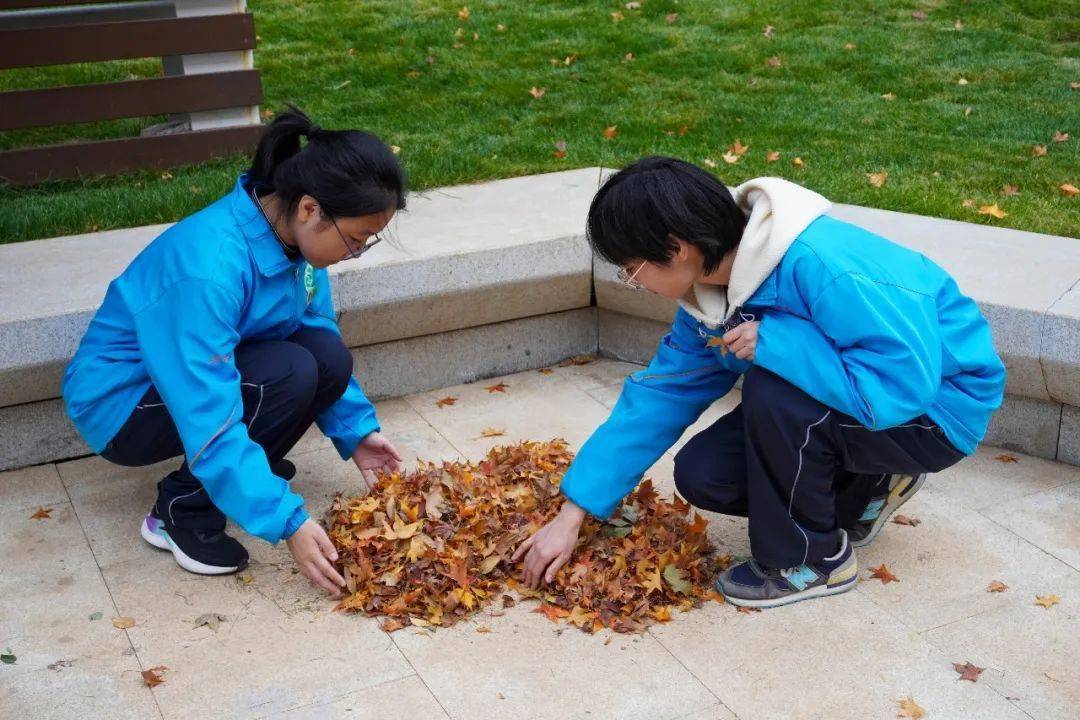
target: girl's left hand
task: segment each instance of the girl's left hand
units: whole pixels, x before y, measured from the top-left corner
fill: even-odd
[[[376,471],[381,470],[388,472],[395,472],[401,468],[402,457],[390,441],[379,432],[372,432],[361,441],[351,457],[364,478],[369,490],[373,489],[377,481]]]
[[[722,339],[729,351],[734,353],[740,359],[754,361],[760,321],[748,321],[739,325],[725,334]]]

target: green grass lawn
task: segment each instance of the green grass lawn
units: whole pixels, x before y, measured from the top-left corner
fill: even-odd
[[[639,9],[625,2],[333,0],[250,0],[260,40],[255,62],[262,71],[269,109],[294,101],[327,128],[368,128],[399,148],[415,189],[601,164],[617,167],[645,154],[670,154],[710,166],[729,185],[766,173],[790,178],[837,201],[1058,234],[1080,236],[1080,196],[1068,197],[1060,185],[1080,185],[1080,92],[1069,87],[1080,80],[1080,16],[1071,2],[1033,0],[888,2],[868,0],[838,2],[642,0]],[[0,242],[176,220],[225,193],[245,162],[238,158],[197,167],[0,191]],[[155,75],[158,62],[142,61],[0,73],[0,89]],[[77,138],[129,135],[151,119],[32,131],[0,133],[0,148]],[[736,138],[750,149],[733,165],[722,158]],[[979,214],[978,207],[995,203],[1008,214],[1001,219]],[[888,172],[883,187],[871,186],[867,173]],[[1072,133],[1068,141],[1053,142],[1054,132]],[[565,157],[556,157],[556,142],[565,141]],[[767,163],[767,151],[780,152],[779,161]],[[617,126],[615,139],[603,137],[608,126]],[[1019,195],[1002,192],[1005,185],[1018,185]],[[532,87],[546,89],[538,100],[529,93]],[[1035,145],[1046,146],[1045,156],[1033,155]]]

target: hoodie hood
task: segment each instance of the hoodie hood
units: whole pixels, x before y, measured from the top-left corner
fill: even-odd
[[[696,283],[680,301],[680,305],[691,315],[711,328],[719,327],[734,311],[748,300],[778,264],[792,243],[812,222],[832,208],[832,204],[819,194],[782,178],[762,177],[745,182],[732,190],[734,200],[747,216],[747,223],[735,255],[730,281],[728,287]]]

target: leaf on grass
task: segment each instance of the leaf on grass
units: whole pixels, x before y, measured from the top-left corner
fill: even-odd
[[[887,92],[889,93],[881,94],[881,98],[887,101],[894,101],[897,97],[893,92]]]
[[[953,663],[954,670],[960,674],[958,680],[966,680],[972,682],[977,682],[979,676],[984,670],[984,668],[978,667],[967,661],[964,663]]]
[[[766,162],[770,163],[778,161],[781,157],[780,152],[771,150],[766,153]]]
[[[1006,196],[1014,196],[1019,195],[1019,189],[1018,185],[1012,184],[1007,184],[1002,187],[1002,194]]]
[[[441,408],[454,405],[458,398],[450,396],[448,396],[441,399],[436,402],[437,407]]]
[[[613,22],[616,23],[622,22],[624,20],[624,16],[622,12],[618,11],[613,11],[610,15]]]
[[[679,13],[669,13],[665,16],[665,20],[667,24],[672,24],[677,21],[679,17]]]
[[[567,144],[565,140],[560,139],[554,143],[555,148],[554,155],[557,159],[562,159],[566,157],[567,151],[566,153]]]
[[[702,162],[705,165],[710,168],[717,168],[717,163],[710,158],[704,158]]]
[[[961,76],[962,77],[959,77],[957,81],[957,85],[964,86],[968,85],[969,81],[965,78]]]
[[[195,619],[193,627],[198,628],[205,626],[216,632],[221,622],[227,622],[228,618],[222,614],[214,612],[210,612],[201,615]]]
[[[529,94],[535,99],[539,99],[543,97],[546,93],[546,87],[538,87],[534,86],[529,90]]]
[[[617,136],[617,125],[613,125],[611,126],[607,126],[603,132],[603,137],[608,140],[614,140]]]
[[[165,680],[162,675],[168,668],[162,665],[160,665],[141,672],[142,677],[146,686],[153,688],[163,683]]]
[[[1036,595],[1036,599],[1034,604],[1042,607],[1048,609],[1057,604],[1060,603],[1061,598],[1055,594],[1048,595]]]
[[[775,29],[772,25],[766,25],[763,30],[764,37],[772,39]]]
[[[987,592],[993,593],[997,593],[1004,592],[1008,589],[1008,585],[1000,581],[995,580],[990,583],[987,588]]]
[[[1032,147],[1032,152],[1033,156],[1037,157],[1041,157],[1047,155],[1047,150],[1046,146],[1042,145],[1036,145]]]
[[[1052,137],[1053,142],[1065,142],[1069,140],[1069,134],[1061,131],[1055,131]]]
[[[133,627],[136,625],[136,621],[130,617],[117,617],[112,620],[112,624],[118,629],[128,629]]]
[[[976,203],[974,199],[964,199],[962,202],[962,207],[967,208],[971,208],[975,207]]]
[[[53,508],[38,507],[40,508],[29,517],[36,520],[51,519],[51,513],[53,512]]]
[[[918,525],[922,522],[919,518],[911,517],[902,514],[898,514],[893,517],[892,522],[896,524],[910,526],[914,527]]]
[[[800,168],[804,167],[805,163],[801,157],[795,157],[792,162],[793,166]]]
[[[506,393],[507,389],[509,385],[503,382],[500,382],[490,386],[486,386],[485,389],[490,393]]]
[[[1018,459],[1017,456],[1009,454],[1000,454],[994,457],[998,461],[1006,464],[1011,463],[1018,463]]]
[[[900,709],[897,717],[904,718],[918,719],[925,717],[925,711],[917,704],[913,698],[909,696],[898,701]]]
[[[898,582],[899,578],[889,571],[885,565],[883,564],[875,568],[871,568],[871,578],[881,580],[882,584],[887,584],[891,582]]]
[[[1070,197],[1077,195],[1080,191],[1077,187],[1068,183],[1066,183],[1059,186],[1063,193]]]
[[[465,21],[469,19],[471,13],[467,7],[462,7],[457,14],[460,20]]]
[[[914,11],[911,15],[913,19],[920,20],[926,20],[928,17],[927,13],[923,11]]]
[[[856,44],[849,42],[847,42],[843,47],[844,50],[850,51],[855,49],[856,48]]]
[[[868,173],[867,175],[870,185],[877,188],[881,188],[886,183],[887,177],[887,170],[882,170],[881,172],[873,173]]]
[[[735,164],[740,160],[740,156],[731,152],[725,152],[722,156],[722,158],[726,163],[731,164]]]
[[[780,68],[782,65],[782,60],[780,56],[772,56],[766,60],[765,65],[771,68]]]
[[[990,205],[983,205],[979,207],[978,214],[991,216],[1000,219],[1006,217],[1007,213],[1003,210],[995,203]]]

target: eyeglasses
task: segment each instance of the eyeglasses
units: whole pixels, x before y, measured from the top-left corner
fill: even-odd
[[[342,232],[332,216],[327,215],[336,229],[346,248],[348,259],[357,259],[383,240],[377,233],[372,235],[375,240],[370,240],[360,247],[358,250],[354,249],[354,244],[350,242]]]
[[[647,262],[641,262],[638,266],[631,274],[625,267],[620,267],[616,274],[618,280],[632,289],[637,290],[644,289],[644,285],[639,281],[636,280],[636,276],[642,269]]]

